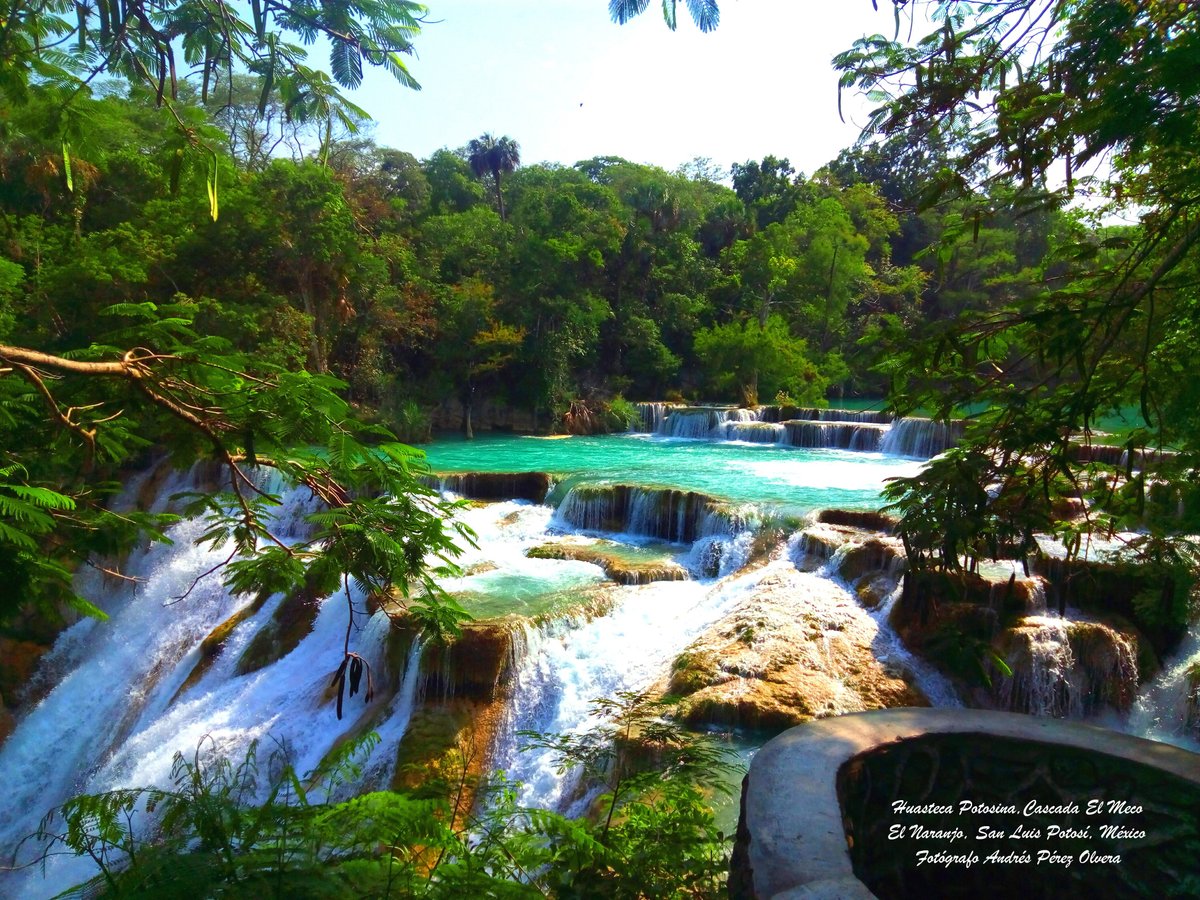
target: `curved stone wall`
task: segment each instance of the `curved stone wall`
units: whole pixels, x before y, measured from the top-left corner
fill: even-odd
[[[733,898],[939,898],[946,897],[1101,898],[1200,896],[1200,754],[1083,724],[989,711],[904,709],[876,711],[821,720],[793,728],[769,742],[757,753],[743,787],[742,809],[729,884]]]

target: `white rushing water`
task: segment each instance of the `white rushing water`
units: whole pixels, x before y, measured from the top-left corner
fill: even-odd
[[[1128,719],[1127,729],[1130,733],[1200,752],[1200,679],[1193,675],[1200,665],[1200,627],[1194,624],[1171,658],[1164,660],[1163,668],[1141,691]]]
[[[516,731],[525,730],[547,733],[578,733],[594,725],[589,716],[591,700],[625,690],[645,690],[668,670],[676,655],[759,584],[769,571],[765,569],[715,582],[663,582],[619,589],[616,609],[590,621],[561,621],[527,633],[527,653],[517,673],[512,703],[495,757],[496,767],[505,771],[509,778],[522,783],[521,801],[529,805],[553,808],[571,797],[563,795],[571,786],[557,772],[554,754],[544,750],[521,751],[524,741],[516,737]]]
[[[229,550],[196,545],[204,529],[200,521],[188,520],[169,528],[170,545],[159,544],[131,555],[125,569],[141,583],[97,589],[95,572],[82,572],[79,589],[87,595],[101,597],[110,621],[83,620],[63,633],[41,668],[40,680],[54,688],[20,720],[15,731],[0,749],[0,770],[5,774],[7,795],[0,821],[0,846],[10,852],[52,807],[80,792],[101,792],[121,787],[169,785],[174,754],[193,755],[200,744],[240,762],[254,740],[262,742],[264,754],[280,747],[301,775],[314,768],[364,710],[358,697],[348,703],[346,719],[338,723],[326,691],[341,657],[348,610],[344,593],[323,602],[310,633],[284,658],[241,677],[233,671],[243,650],[281,601],[276,595],[233,630],[208,670],[194,684],[180,691],[200,658],[200,643],[220,624],[252,601],[228,594],[215,575],[201,580],[186,598],[180,599],[199,576],[227,558]],[[411,712],[417,678],[404,678],[400,695],[389,689],[406,674],[385,671],[386,616],[361,613],[350,647],[365,658],[384,690],[366,713],[384,714],[380,729],[398,740]],[[36,876],[0,880],[0,895],[46,897],[89,875],[89,866],[52,859],[46,883]],[[301,516],[312,505],[309,491],[301,489],[284,494],[278,530],[294,539],[302,530]],[[161,507],[170,494],[193,485],[176,476],[159,493]],[[351,599],[361,612],[364,599],[354,592]]]

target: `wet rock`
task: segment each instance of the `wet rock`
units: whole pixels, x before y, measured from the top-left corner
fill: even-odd
[[[842,588],[827,579],[783,569],[766,574],[758,588],[678,657],[665,689],[682,697],[679,712],[688,724],[732,726],[776,730],[817,717],[895,706],[928,705],[921,693],[875,660],[871,647],[878,630],[875,622]]]
[[[599,565],[611,580],[623,585],[637,585],[660,581],[677,581],[688,580],[689,574],[685,567],[667,557],[638,559],[631,558],[628,548],[605,542],[599,542],[592,544],[560,543],[545,544],[529,549],[525,555],[533,558],[548,559],[575,560]]]
[[[235,674],[242,675],[257,671],[281,659],[289,653],[311,632],[320,607],[322,598],[311,588],[305,587],[286,597],[275,610],[270,620],[251,640],[235,666]]]
[[[1187,687],[1187,692],[1185,700],[1185,726],[1195,734],[1200,735],[1200,663],[1196,663],[1189,668],[1185,676]]]
[[[543,472],[502,473],[472,472],[444,475],[440,479],[442,489],[452,491],[466,498],[485,501],[526,500],[539,504],[543,503],[552,485],[550,476]]]
[[[816,518],[819,523],[844,526],[862,530],[889,533],[894,529],[897,520],[893,517],[877,511],[858,510],[828,509],[819,511]]]
[[[426,648],[422,658],[422,675],[426,696],[447,699],[462,698],[489,702],[497,698],[517,663],[519,652],[523,647],[515,643],[516,626],[512,622],[470,622],[463,625],[460,634],[440,644],[435,643]]]
[[[903,551],[898,542],[885,540],[877,537],[872,537],[847,549],[839,558],[837,570],[839,575],[848,582],[855,582],[866,574],[890,570],[896,561],[903,559]]]
[[[211,667],[220,654],[229,638],[238,625],[250,618],[262,608],[269,595],[260,595],[254,602],[237,611],[211,631],[202,641],[199,647],[199,658],[183,683],[172,698],[172,703],[198,682]]]
[[[43,655],[50,649],[50,645],[39,642],[0,637],[0,693],[3,697],[6,706],[15,708],[24,689],[32,677]]]
[[[1135,640],[1102,623],[1065,620],[1053,617],[1031,616],[1004,630],[992,643],[997,658],[1003,659],[1011,673],[994,673],[990,696],[991,702],[977,705],[1042,716],[1078,718],[1109,708],[1122,712],[1128,711],[1136,696],[1138,684],[1137,651]]]
[[[5,697],[0,692],[0,745],[2,745],[7,738],[15,730],[16,724],[15,718],[13,714],[9,709],[5,701]]]

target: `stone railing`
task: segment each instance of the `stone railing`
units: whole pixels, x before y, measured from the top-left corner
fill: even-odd
[[[1141,897],[1200,896],[1200,755],[1171,746],[1073,722],[978,710],[894,709],[825,719],[793,728],[767,743],[755,758],[746,779],[730,881],[733,898],[820,898]]]

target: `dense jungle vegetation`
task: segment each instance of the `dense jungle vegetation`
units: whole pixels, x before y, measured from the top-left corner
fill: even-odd
[[[415,87],[402,59],[418,38],[423,8],[411,3],[257,2],[242,10],[190,1],[70,3],[13,3],[0,26],[0,625],[14,630],[56,616],[63,604],[97,612],[71,589],[71,573],[164,528],[170,517],[111,512],[103,504],[127,469],[163,447],[182,463],[210,457],[225,468],[228,493],[194,500],[212,516],[211,540],[234,542],[224,577],[245,591],[333,590],[347,578],[382,588],[430,581],[429,549],[451,566],[457,537],[444,522],[445,505],[413,476],[420,463],[394,438],[420,442],[447,400],[464,430],[485,401],[528,413],[531,428],[623,427],[630,399],[710,398],[819,405],[845,396],[886,396],[900,412],[976,410],[963,444],[892,490],[913,567],[949,568],[1026,543],[1037,530],[1066,537],[1138,525],[1135,554],[1166,572],[1161,614],[1184,617],[1195,550],[1177,536],[1197,515],[1200,313],[1198,301],[1200,36],[1195,5],[1158,0],[1005,0],[995,4],[895,2],[897,39],[868,37],[837,59],[842,89],[861,89],[881,105],[863,142],[811,174],[774,155],[722,168],[700,159],[671,172],[604,155],[570,165],[522,164],[516,139],[484,135],[426,158],[372,143],[361,113],[339,95],[375,63]],[[562,881],[544,889],[569,896],[572,872],[587,868],[616,895],[639,894],[616,876],[634,852],[614,849],[609,833],[661,834],[665,806],[634,807],[599,830],[547,818],[560,838],[515,856],[491,842],[477,871],[458,837],[404,808],[375,813],[367,799],[352,815],[408,836],[394,845],[440,851],[433,866],[413,853],[405,878],[429,876],[445,857],[462,863],[437,889],[453,891],[494,875],[517,895],[535,887],[519,859]],[[353,851],[286,847],[296,800],[235,823],[179,814],[174,849],[214,846],[217,877],[236,881],[249,870],[235,858],[266,834],[274,879],[294,864],[312,872],[343,860],[392,885],[394,856],[373,852],[390,838],[372,830]],[[287,546],[271,533],[265,514],[273,501],[245,472],[258,463],[312,487],[328,504],[308,544]],[[687,786],[657,788],[683,832],[672,853],[704,834],[688,884],[663,884],[661,894],[706,892],[715,877],[698,796]],[[1139,411],[1118,441],[1130,450],[1126,470],[1105,473],[1081,451],[1104,414],[1131,406]],[[241,773],[212,782],[181,762],[181,791],[236,793]],[[452,629],[460,612],[433,592],[414,609],[435,629]],[[1084,494],[1100,502],[1084,527],[1059,522],[1055,502]],[[298,45],[320,35],[330,42],[332,77],[308,65]],[[296,824],[319,836],[347,812],[341,806]],[[685,4],[703,31],[717,26],[716,2]],[[1134,471],[1135,450],[1159,462],[1154,478]],[[618,22],[648,6],[612,0]],[[903,42],[910,18],[923,37]],[[117,822],[125,798],[103,811]]]

